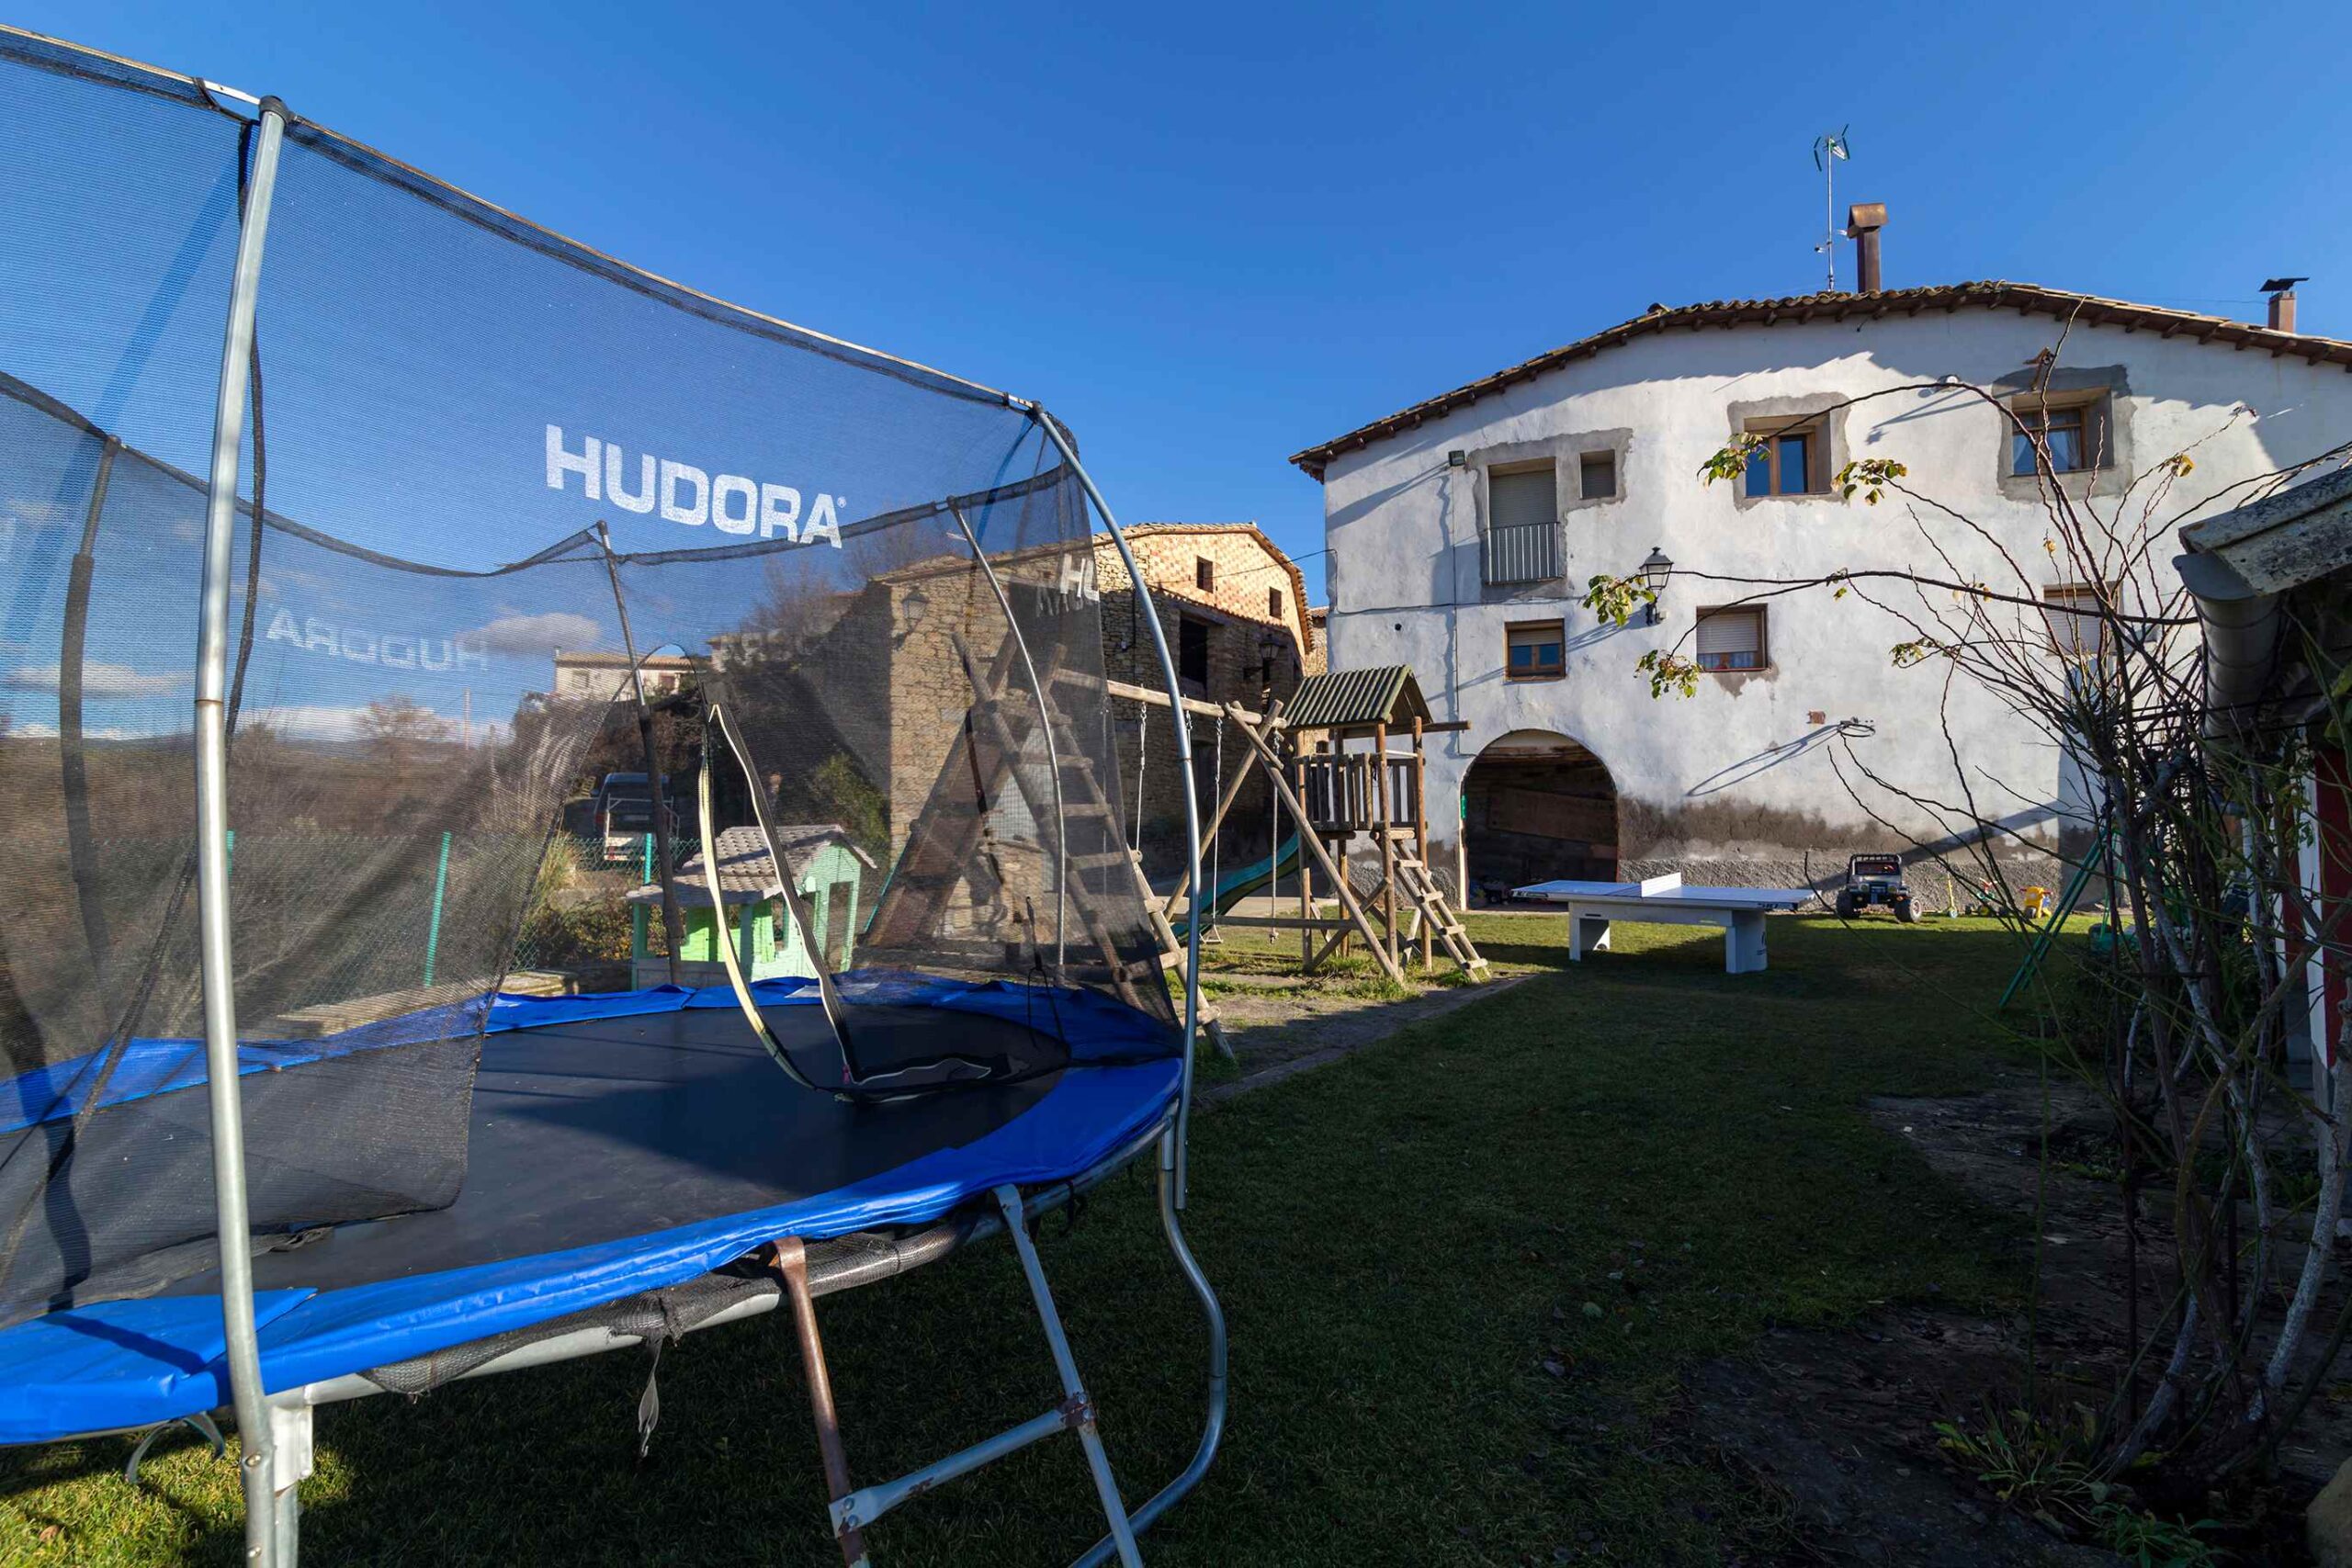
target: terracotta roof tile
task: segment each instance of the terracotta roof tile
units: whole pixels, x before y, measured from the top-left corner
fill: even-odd
[[[1714,301],[1679,307],[1655,305],[1643,315],[1423,401],[1292,456],[1291,461],[1319,481],[1330,460],[1571,363],[1638,338],[1675,329],[1791,323],[1970,307],[2011,310],[2134,330],[2156,330],[2165,338],[2186,332],[2201,343],[2215,342],[2352,367],[2352,343],[2309,334],[2285,333],[2234,320],[2007,281],[1979,281],[1869,293],[1823,293],[1778,299]]]

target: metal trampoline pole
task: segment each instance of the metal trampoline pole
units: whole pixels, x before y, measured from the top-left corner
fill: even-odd
[[[1187,882],[1196,889],[1201,886],[1202,861],[1201,824],[1193,767],[1190,726],[1176,666],[1147,582],[1122,528],[1057,422],[1039,405],[1009,399],[1012,406],[1024,410],[1057,447],[1104,522],[1126,571],[1149,633],[1169,697],[1185,815]],[[1183,1209],[1186,1199],[1189,1128],[1193,1086],[1193,1057],[1200,1007],[1201,920],[1188,921],[1179,1111],[1171,1146],[1163,1145],[1163,1168],[1173,1174],[1175,1208]]]
[[[215,1207],[227,1368],[240,1437],[248,1562],[271,1565],[279,1558],[274,1435],[262,1382],[254,1305],[231,934],[228,853],[227,702],[230,604],[238,479],[262,255],[286,121],[285,107],[275,96],[262,101],[237,248],[217,395],[200,589],[200,615],[194,710],[199,942]]]
[[[1193,1489],[1206,1473],[1221,1443],[1227,1408],[1227,1334],[1221,1304],[1184,1237],[1175,1202],[1171,1161],[1163,1160],[1159,1186],[1160,1216],[1170,1251],[1204,1311],[1209,1340],[1209,1368],[1206,1418],[1195,1452],[1185,1470],[1129,1516],[1130,1532],[1138,1536]],[[1073,1562],[1072,1568],[1102,1568],[1118,1551],[1118,1542],[1108,1534]]]
[[[1075,1416],[1074,1426],[1106,1515],[1112,1545],[1124,1568],[1143,1568],[1133,1529],[1093,1417],[1093,1405],[1084,1388],[1033,1240],[1029,1237],[1023,1201],[1016,1188],[1007,1184],[995,1190],[1008,1235],[1021,1264],[1066,1396],[1062,1411]]]

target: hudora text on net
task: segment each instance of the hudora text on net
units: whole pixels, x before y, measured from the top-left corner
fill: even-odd
[[[581,450],[571,450],[561,427],[548,423],[545,438],[546,485],[552,490],[564,491],[569,475],[578,475],[585,500],[605,501],[623,511],[642,514],[658,512],[662,520],[686,525],[711,525],[723,533],[812,544],[821,540],[841,548],[839,514],[847,505],[846,498],[820,491],[804,510],[802,491],[790,486],[761,482],[730,473],[715,476],[693,465],[640,453],[637,457],[634,491],[628,488],[630,464],[621,446],[592,435],[582,437]]]

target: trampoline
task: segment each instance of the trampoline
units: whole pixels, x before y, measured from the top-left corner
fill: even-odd
[[[0,843],[15,896],[0,941],[0,1442],[142,1435],[235,1418],[250,1562],[295,1568],[318,1406],[642,1346],[782,1309],[790,1317],[844,1562],[867,1562],[867,1531],[896,1506],[1056,1434],[1079,1438],[1105,1517],[1085,1563],[1141,1562],[1136,1537],[1207,1472],[1226,1420],[1225,1325],[1182,1230],[1197,985],[1172,998],[1118,784],[1094,567],[1098,524],[1127,577],[1168,692],[1180,684],[1148,589],[1067,429],[1034,402],[707,297],[550,233],[262,98],[0,28],[0,203],[27,243],[0,260],[0,495],[13,511],[0,575]],[[1002,1235],[1017,1255],[1060,1385],[1000,1434],[895,1480],[854,1480],[814,1304]],[[1206,1324],[1205,1412],[1191,1461],[1143,1503],[1125,1501],[1029,1229],[1035,1215],[1142,1162],[1155,1168],[1162,1233]],[[640,859],[568,837],[566,807],[616,768],[650,781]],[[1187,867],[1200,870],[1189,730],[1178,725]],[[614,942],[672,983],[615,989]],[[638,1441],[655,1440],[650,1373]]]
[[[294,1235],[254,1261],[265,1365],[275,1380],[308,1384],[361,1372],[378,1386],[415,1393],[447,1379],[465,1359],[405,1369],[459,1345],[527,1331],[603,1303],[706,1275],[783,1235],[811,1242],[876,1236],[944,1218],[1005,1184],[1045,1189],[1098,1176],[1164,1129],[1175,1107],[1179,1075],[1136,1015],[1079,992],[1040,996],[1023,987],[861,974],[843,977],[864,1038],[883,1059],[930,1055],[934,1031],[1015,1062],[1011,1080],[875,1106],[801,1091],[748,1035],[732,993],[673,988],[559,999],[498,998],[487,1007],[464,1190],[449,1207]],[[56,1310],[0,1335],[0,1441],[37,1441],[167,1421],[224,1404],[218,1271],[209,1270],[166,1285],[160,1295]],[[475,1008],[452,1008],[254,1058],[247,1114],[266,1122],[269,1093],[351,1055],[421,1037],[468,1038]],[[201,1138],[160,1138],[144,1120],[109,1117],[84,1158],[137,1161],[136,1182],[202,1181],[202,1170],[176,1168]],[[831,1040],[806,982],[764,982],[753,993],[780,1038],[817,1068]],[[135,1097],[200,1134],[203,1115],[194,1043],[152,1043],[180,1063]]]

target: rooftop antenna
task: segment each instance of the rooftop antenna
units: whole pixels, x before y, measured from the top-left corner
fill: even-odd
[[[1839,236],[1834,196],[1834,167],[1836,161],[1850,159],[1850,146],[1847,126],[1817,137],[1812,146],[1812,153],[1816,168],[1825,174],[1826,212],[1824,239],[1815,249],[1826,257],[1826,290],[1832,293],[1837,290],[1835,261],[1837,242]]]

